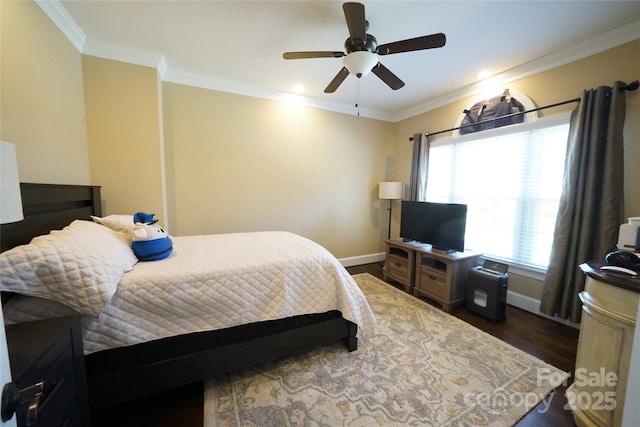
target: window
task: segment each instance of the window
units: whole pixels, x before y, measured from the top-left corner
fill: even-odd
[[[452,138],[434,141],[430,147],[426,195],[426,200],[434,202],[463,203],[468,205],[465,247],[482,252],[487,256],[537,270],[546,270],[551,249],[556,216],[562,189],[565,155],[569,126],[569,114],[563,114],[531,123]]]

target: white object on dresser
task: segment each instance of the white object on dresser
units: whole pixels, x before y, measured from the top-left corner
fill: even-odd
[[[632,217],[628,219],[628,223],[620,225],[619,232],[619,236],[618,240],[617,247],[620,250],[632,251],[636,250],[638,231],[640,227],[640,217]]]

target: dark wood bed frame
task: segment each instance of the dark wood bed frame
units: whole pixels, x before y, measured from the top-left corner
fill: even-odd
[[[357,325],[344,319],[339,311],[332,311],[327,313],[298,316],[273,321],[254,323],[226,329],[182,335],[126,347],[97,352],[85,356],[90,402],[92,409],[98,409],[195,382],[309,349],[319,345],[342,339],[350,352],[357,349]],[[90,215],[102,216],[100,193],[100,186],[89,186],[22,183],[21,187],[25,220],[21,222],[2,225],[0,231],[1,251],[7,250],[18,245],[27,243],[34,237],[65,226],[75,219],[90,219]]]

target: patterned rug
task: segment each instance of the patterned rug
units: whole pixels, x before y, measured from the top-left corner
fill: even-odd
[[[359,349],[350,354],[341,343],[324,346],[309,352],[213,379],[205,383],[205,427],[258,426],[329,426],[509,426],[513,425],[557,387],[569,375],[554,367],[475,328],[464,322],[365,273],[354,276],[377,316],[376,335],[359,339]]]

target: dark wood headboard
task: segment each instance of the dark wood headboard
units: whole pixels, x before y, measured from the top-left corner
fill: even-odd
[[[19,245],[28,243],[33,237],[48,233],[52,230],[61,229],[76,219],[85,219],[89,220],[91,215],[102,216],[100,186],[71,185],[20,183],[23,207],[24,220],[16,223],[4,224],[0,226],[0,251],[4,251]]]

